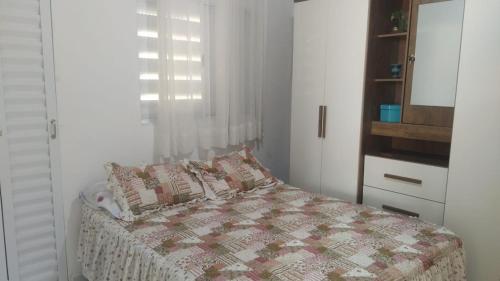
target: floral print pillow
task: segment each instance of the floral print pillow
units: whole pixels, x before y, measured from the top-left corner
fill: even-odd
[[[225,155],[216,157],[210,161],[189,161],[188,168],[196,172],[200,178],[210,189],[217,197],[227,198],[232,197],[237,193],[251,190],[257,188],[273,185],[279,181],[271,174],[269,170],[262,166],[252,154],[249,148],[245,147],[242,150]]]
[[[114,198],[122,210],[122,216],[124,221],[134,221],[157,210],[162,207],[190,201],[199,198],[203,198],[205,194],[203,186],[195,174],[185,169],[184,165],[178,164],[168,164],[148,165],[144,169],[137,167],[124,167],[114,163],[107,163],[105,167],[108,177],[108,187],[113,193]]]

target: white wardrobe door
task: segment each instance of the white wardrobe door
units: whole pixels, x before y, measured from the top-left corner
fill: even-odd
[[[291,129],[290,179],[290,184],[315,192],[320,192],[321,151],[322,139],[318,137],[318,128],[319,106],[322,105],[324,94],[327,11],[329,0],[311,0],[294,4],[294,38],[293,71]]]
[[[334,0],[329,2],[328,29],[326,35],[328,39],[326,61],[326,78],[325,103],[328,107],[326,121],[326,136],[323,148],[322,169],[321,178],[323,194],[354,202],[357,194],[362,115],[365,65],[368,25],[369,0]]]
[[[9,276],[9,280],[67,280],[64,262],[64,232],[60,202],[60,192],[55,192],[58,168],[56,160],[57,142],[50,137],[55,134],[50,123],[56,117],[55,101],[50,10],[50,0],[0,0],[0,129],[4,132],[0,139],[0,176]]]
[[[466,255],[468,280],[500,280],[500,203],[500,78],[500,18],[497,13],[500,9],[500,0],[485,0],[483,1],[465,1],[465,9],[454,121],[445,209],[445,226],[450,228],[463,239]]]

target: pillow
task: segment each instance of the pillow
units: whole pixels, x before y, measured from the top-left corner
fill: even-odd
[[[122,213],[120,208],[117,203],[114,199],[111,191],[106,188],[106,182],[99,182],[88,187],[81,191],[79,197],[83,203],[91,208],[96,210],[103,209],[108,211],[113,217],[118,219],[122,219]]]
[[[108,176],[108,186],[111,190],[115,199],[122,209],[122,216],[125,221],[133,221],[151,213],[162,207],[190,201],[199,198],[203,198],[205,193],[202,185],[195,174],[185,169],[184,165],[178,164],[170,164],[148,165],[143,169],[136,167],[123,167],[115,163],[109,163],[105,165]]]
[[[189,168],[197,173],[205,184],[206,183],[217,197],[228,198],[233,196],[237,193],[268,186],[276,184],[279,181],[273,177],[269,170],[262,166],[252,154],[249,148],[245,147],[242,150],[214,158],[210,161],[189,161]]]

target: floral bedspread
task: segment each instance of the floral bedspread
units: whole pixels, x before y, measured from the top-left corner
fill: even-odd
[[[84,207],[79,252],[85,276],[91,280],[313,280],[465,280],[464,255],[461,239],[445,228],[410,218],[306,192],[299,189],[284,185],[241,194],[235,198],[227,200],[197,202],[163,210],[143,220],[130,223],[114,220],[103,213]]]

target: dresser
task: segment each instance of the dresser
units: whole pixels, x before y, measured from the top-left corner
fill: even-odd
[[[366,155],[365,159],[364,182],[364,204],[388,211],[416,217],[437,224],[443,224],[448,170],[447,168],[379,157]]]

